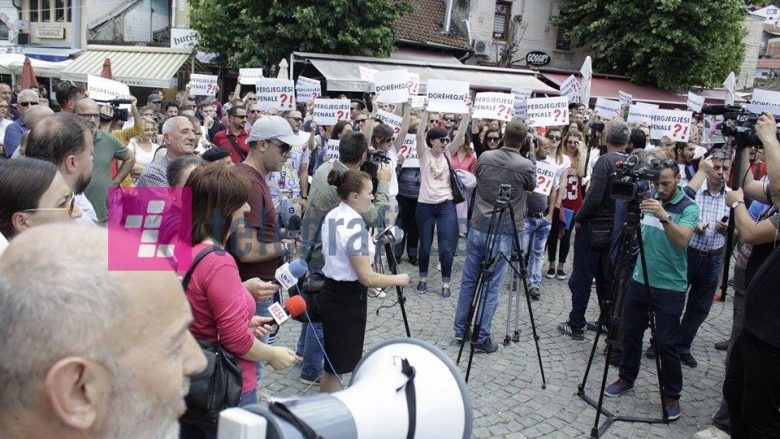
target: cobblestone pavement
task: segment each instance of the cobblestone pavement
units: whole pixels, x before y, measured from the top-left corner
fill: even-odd
[[[542,382],[524,298],[521,304],[520,341],[491,354],[475,354],[469,385],[474,403],[473,438],[579,438],[589,436],[596,412],[576,395],[593,343],[594,332],[587,332],[585,341],[577,341],[558,333],[555,325],[567,319],[571,301],[567,281],[543,278],[540,301],[532,302],[548,388],[541,389]],[[720,402],[725,353],[714,350],[713,343],[726,339],[730,330],[732,305],[730,296],[725,303],[714,303],[708,318],[699,330],[692,352],[700,364],[694,369],[683,366],[684,386],[681,399],[682,417],[669,425],[616,422],[608,429],[603,438],[690,438],[707,427]],[[405,289],[407,311],[413,336],[433,344],[446,353],[454,362],[457,356],[457,345],[453,344],[452,326],[463,262],[463,244],[461,240],[461,256],[456,257],[453,271],[452,298],[445,300],[440,297],[440,273],[435,270],[436,258],[432,259],[427,295],[419,295],[413,290],[418,278],[416,269],[404,259],[399,269],[412,277],[412,287]],[[625,415],[660,417],[661,413],[654,361],[643,357],[640,372],[633,391],[618,398],[605,398],[604,406],[612,412]],[[378,317],[375,312],[378,306],[392,304],[396,296],[394,289],[383,299],[369,299],[366,351],[381,341],[405,336],[399,306],[381,310]],[[307,386],[298,381],[300,366],[281,372],[271,372],[261,381],[259,395],[288,396],[314,395],[319,386]],[[501,343],[506,328],[507,300],[506,286],[501,291],[501,301],[492,328],[495,341]],[[586,388],[587,395],[597,397],[605,358],[598,349]],[[277,343],[294,348],[300,331],[297,323],[288,323],[283,328]],[[587,316],[589,321],[598,317],[594,290]],[[607,385],[617,378],[617,368],[610,367]],[[467,356],[460,363],[464,375]],[[645,347],[649,339],[649,329],[645,338]]]

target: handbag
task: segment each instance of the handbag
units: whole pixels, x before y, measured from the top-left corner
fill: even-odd
[[[450,177],[450,183],[453,195],[453,200],[454,204],[459,204],[465,201],[465,186],[461,180],[459,175],[455,171],[452,167],[446,153],[443,153],[448,166]]]
[[[191,378],[189,392],[185,398],[187,410],[182,417],[183,422],[209,427],[216,427],[220,412],[227,408],[237,406],[240,400],[243,384],[242,371],[237,358],[225,350],[221,343],[217,332],[217,343],[211,343],[203,339],[197,341],[207,359],[207,369]],[[213,245],[200,251],[193,261],[191,267],[182,280],[182,285],[185,290],[197,265],[207,254],[222,250],[219,246]]]

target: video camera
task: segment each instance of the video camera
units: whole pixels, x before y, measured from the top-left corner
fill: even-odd
[[[391,158],[387,157],[385,153],[378,151],[373,151],[369,150],[367,154],[368,160],[369,161],[379,164],[383,163],[386,164],[391,164]]]
[[[113,115],[110,119],[109,116],[100,113],[100,120],[103,122],[108,122],[112,120],[119,121],[125,121],[129,120],[130,110],[125,108],[121,108],[118,106],[125,104],[132,104],[132,100],[126,99],[112,99],[114,100],[105,101],[105,103],[110,104],[112,108]]]
[[[647,164],[640,164],[639,157],[635,155],[631,155],[624,161],[618,161],[615,165],[615,171],[610,175],[611,185],[611,191],[610,195],[612,198],[630,201],[646,199],[651,195],[652,189],[649,182],[657,182],[660,177],[660,171]]]
[[[513,195],[513,189],[511,185],[507,184],[501,184],[499,188],[499,192],[498,196],[496,200],[496,205],[501,207],[508,206],[511,199]]]
[[[754,113],[740,106],[734,105],[706,105],[702,107],[701,113],[705,115],[722,115],[724,119],[721,128],[721,132],[724,137],[734,137],[736,148],[742,148],[762,144],[755,132],[755,125],[761,114]],[[776,123],[780,121],[776,116],[775,118]]]

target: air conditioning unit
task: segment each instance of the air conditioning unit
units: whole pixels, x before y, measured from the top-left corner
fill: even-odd
[[[475,40],[473,48],[475,55],[490,55],[492,51],[492,41],[488,40]]]

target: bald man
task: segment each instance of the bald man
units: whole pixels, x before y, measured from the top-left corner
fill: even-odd
[[[24,116],[24,122],[28,129],[23,136],[19,148],[13,153],[12,158],[24,157],[25,155],[27,136],[30,131],[42,120],[47,117],[54,114],[53,110],[47,106],[39,105],[31,108]]]
[[[57,224],[40,226],[21,233],[10,244],[0,259],[0,348],[4,355],[0,371],[0,433],[6,439],[29,438],[146,438],[173,439],[179,436],[178,417],[185,412],[184,398],[189,388],[189,377],[205,369],[206,360],[188,328],[192,318],[189,306],[175,273],[158,271],[108,271],[107,231],[95,227]]]

